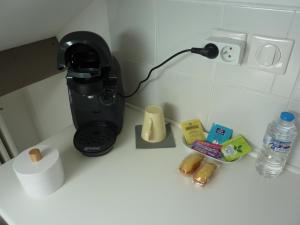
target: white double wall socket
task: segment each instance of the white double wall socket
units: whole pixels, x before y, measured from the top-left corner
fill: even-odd
[[[237,33],[229,31],[218,29],[212,31],[212,36],[207,39],[207,43],[211,43],[215,44],[218,48],[219,50],[219,54],[217,58],[216,57],[214,61],[233,65],[237,65],[241,64],[244,56],[246,44],[247,34],[243,33]]]
[[[253,36],[251,43],[249,52],[247,65],[251,67],[273,73],[278,74],[284,74],[286,71],[294,43],[294,40],[272,38],[260,36]]]

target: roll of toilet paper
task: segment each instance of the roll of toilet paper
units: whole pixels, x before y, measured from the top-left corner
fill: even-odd
[[[31,148],[24,151],[16,157],[13,163],[13,168],[20,182],[27,194],[33,197],[42,197],[50,194],[54,192],[62,186],[64,182],[64,173],[61,160],[59,154],[58,150],[45,145],[40,145],[33,147],[40,150],[41,156],[41,160],[38,156],[39,161],[33,160],[32,154],[36,154],[36,150]]]

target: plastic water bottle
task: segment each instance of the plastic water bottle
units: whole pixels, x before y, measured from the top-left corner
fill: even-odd
[[[270,123],[267,128],[263,141],[263,148],[259,154],[256,163],[256,168],[257,172],[265,177],[276,177],[281,174],[284,168],[295,139],[297,135],[297,130],[295,124],[295,117],[292,113],[288,112],[282,112],[279,119]]]

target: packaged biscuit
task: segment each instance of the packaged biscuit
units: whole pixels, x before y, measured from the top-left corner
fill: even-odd
[[[203,166],[202,166],[198,169],[196,171],[193,176],[193,178],[194,182],[198,183],[203,186],[208,182],[213,175],[217,167],[218,166],[214,163],[210,162],[204,162]]]
[[[204,156],[200,155],[202,154],[197,153],[193,153],[193,154],[188,155],[182,162],[179,168],[179,169],[183,174],[188,175],[192,174],[200,165],[204,157]]]
[[[203,141],[205,140],[205,137],[202,125],[200,120],[196,119],[194,120],[189,120],[181,123],[181,126],[186,143],[189,145],[194,144],[192,143],[198,140]]]

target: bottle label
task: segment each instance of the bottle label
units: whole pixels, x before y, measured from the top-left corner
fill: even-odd
[[[268,135],[267,134],[264,138],[263,143],[264,141],[264,145],[275,152],[288,153],[290,150],[291,146],[291,142],[284,141],[280,141],[275,139]]]

